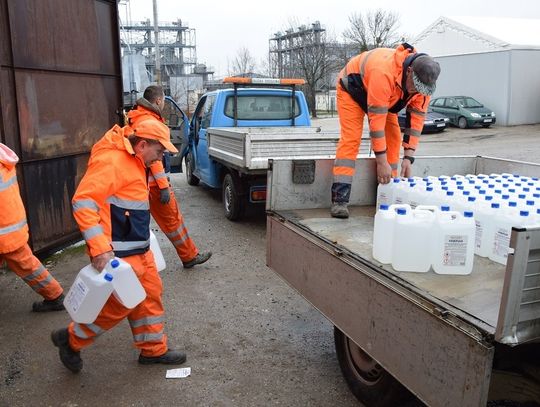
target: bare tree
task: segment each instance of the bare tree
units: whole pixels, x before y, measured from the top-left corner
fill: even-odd
[[[234,76],[242,75],[254,72],[256,65],[255,59],[247,48],[243,47],[238,49],[235,57],[232,61],[228,61],[228,69],[229,75]]]
[[[360,13],[354,13],[349,16],[350,27],[345,30],[343,35],[346,40],[354,44],[358,51],[361,52],[380,47],[394,47],[403,39],[397,32],[399,25],[399,15],[394,12],[378,9],[374,11],[369,11],[364,14]]]
[[[282,33],[277,34],[274,39],[275,43],[270,51],[271,58],[276,62],[270,66],[270,71],[275,72],[281,77],[296,77],[305,79],[306,83],[304,89],[309,107],[313,117],[317,117],[316,106],[316,93],[328,84],[328,79],[343,62],[335,57],[336,42],[318,22],[307,25],[301,25],[294,29],[292,25]]]

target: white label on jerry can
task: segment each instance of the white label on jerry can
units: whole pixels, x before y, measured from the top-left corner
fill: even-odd
[[[468,237],[461,235],[446,235],[444,245],[443,264],[446,266],[464,266],[466,261]]]
[[[84,281],[77,277],[71,288],[67,296],[65,301],[65,305],[74,312],[77,312],[81,304],[86,296],[88,292],[88,288]]]

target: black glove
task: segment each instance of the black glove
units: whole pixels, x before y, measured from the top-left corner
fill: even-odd
[[[168,186],[167,188],[161,189],[160,190],[160,201],[162,204],[166,204],[169,203],[170,199],[170,194]]]

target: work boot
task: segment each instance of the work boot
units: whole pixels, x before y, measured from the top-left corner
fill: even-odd
[[[37,301],[33,303],[32,310],[34,312],[41,312],[60,311],[65,309],[63,304],[64,298],[64,294],[62,294],[54,300],[49,300]]]
[[[186,269],[191,268],[196,265],[204,263],[209,260],[212,255],[212,252],[204,252],[202,253],[198,253],[196,257],[189,261],[185,262],[183,262],[183,267]]]
[[[345,219],[349,217],[348,204],[344,202],[337,202],[339,203],[334,203],[332,204],[330,212],[331,212],[331,216],[335,218],[340,218]]]
[[[67,328],[56,330],[51,333],[51,339],[54,345],[59,348],[59,353],[60,359],[64,366],[74,373],[80,372],[83,366],[83,362],[80,356],[80,352],[73,351],[69,345],[69,336]]]
[[[156,363],[163,364],[167,364],[171,365],[176,364],[183,364],[186,360],[186,354],[182,352],[174,350],[169,350],[162,355],[154,357],[139,355],[138,362],[143,365],[158,364]]]

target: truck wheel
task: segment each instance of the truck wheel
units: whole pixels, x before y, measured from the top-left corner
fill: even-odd
[[[194,166],[192,153],[191,155],[191,152],[186,155],[185,159],[186,167],[186,175],[187,183],[192,186],[197,186],[199,183],[199,178],[194,175],[193,174],[193,168]]]
[[[336,352],[342,373],[352,393],[364,404],[369,407],[373,406],[382,407],[393,407],[402,405],[411,400],[414,396],[373,359],[336,327],[334,327],[334,336]]]
[[[458,119],[458,124],[459,128],[464,129],[468,127],[467,121],[465,117],[464,118],[463,116]]]
[[[233,176],[230,172],[224,176],[222,192],[223,190],[223,203],[225,212],[225,216],[231,221],[238,220],[243,216],[245,205],[242,198],[241,191],[240,182],[236,176]]]

